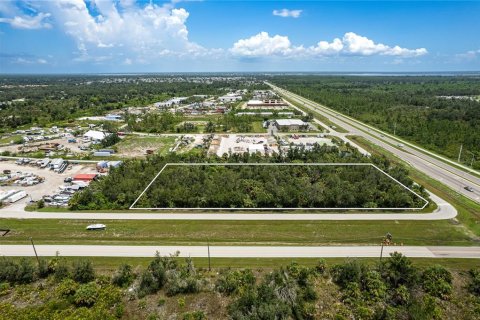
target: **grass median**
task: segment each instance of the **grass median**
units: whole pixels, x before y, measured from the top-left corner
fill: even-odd
[[[1,219],[0,229],[8,228],[12,231],[0,240],[0,244],[29,244],[29,237],[33,238],[36,244],[85,244],[108,245],[205,245],[209,239],[211,245],[297,245],[301,246],[328,245],[379,244],[383,236],[388,232],[392,234],[396,243],[407,245],[472,245],[471,238],[462,227],[456,225],[449,221],[260,221],[206,221],[184,220],[180,221],[170,220],[87,220],[13,219]],[[103,223],[107,225],[107,231],[88,231],[84,228],[90,223]]]

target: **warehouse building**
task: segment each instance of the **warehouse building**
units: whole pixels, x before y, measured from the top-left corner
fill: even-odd
[[[274,120],[274,124],[277,128],[278,130],[283,131],[294,131],[307,130],[309,126],[308,123],[303,121],[299,119],[276,119],[278,120]]]

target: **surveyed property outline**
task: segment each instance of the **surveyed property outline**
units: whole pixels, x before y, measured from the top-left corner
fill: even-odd
[[[429,203],[429,201],[378,167],[372,163],[221,163],[215,162],[217,163],[166,163],[142,192],[135,200],[129,208],[131,210],[177,210],[181,211],[196,210],[219,210],[236,211],[240,210],[257,211],[265,211],[273,210],[277,211],[314,210],[318,211],[335,210],[360,210],[364,211],[381,210],[423,210]],[[294,208],[279,208],[275,207],[267,208],[228,208],[215,207],[211,208],[207,207],[195,207],[189,208],[181,207],[149,208],[138,208],[134,207],[139,200],[156,180],[165,169],[169,166],[220,166],[225,166],[371,166],[401,186],[406,190],[422,200],[425,204],[421,207],[405,208],[377,208],[349,207],[345,208],[341,207],[326,208],[322,207]]]

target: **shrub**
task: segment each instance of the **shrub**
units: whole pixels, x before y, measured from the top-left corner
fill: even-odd
[[[132,268],[130,265],[126,264],[122,264],[115,273],[112,278],[112,283],[117,286],[120,287],[126,287],[130,285],[133,281],[134,277],[134,275],[132,272]]]
[[[70,275],[70,270],[65,259],[54,259],[56,260],[52,260],[49,266],[49,267],[54,273],[54,277],[56,281],[60,281],[69,277]]]
[[[139,286],[137,290],[137,293],[139,297],[144,297],[145,295],[154,293],[158,291],[159,289],[158,283],[155,279],[150,271],[146,270],[140,275]]]
[[[468,287],[469,291],[473,294],[479,296],[480,296],[480,269],[473,269],[469,271],[469,272],[471,279],[471,281]]]
[[[16,282],[23,284],[32,283],[35,279],[35,268],[32,263],[28,260],[24,258],[22,258],[19,263],[18,266],[17,274],[16,278]]]
[[[95,275],[94,270],[92,264],[89,260],[79,260],[74,263],[73,266],[72,276],[74,280],[80,283],[87,283],[91,281],[95,278]]]
[[[443,299],[447,299],[452,291],[452,276],[450,272],[442,266],[438,265],[435,265],[428,268],[423,272],[422,277],[422,286],[425,291],[433,296]]]
[[[185,293],[183,294],[190,293],[195,293],[200,291],[201,284],[201,280],[195,275],[190,274],[183,271],[169,270],[167,273],[167,280],[165,286],[165,291],[168,296],[172,296],[178,294]]]
[[[317,263],[315,267],[315,271],[319,274],[324,274],[327,270],[327,264],[325,259],[320,259]]]
[[[10,259],[4,257],[0,259],[0,281],[4,282],[2,281],[8,282],[11,284],[15,283],[17,279],[17,268],[18,268],[17,264]]]
[[[381,266],[383,279],[393,288],[399,287],[400,285],[411,286],[414,284],[418,276],[416,268],[412,264],[411,260],[401,254],[401,253],[395,252],[390,254],[390,258],[386,259],[385,263]]]
[[[182,317],[183,320],[206,320],[207,318],[203,311],[195,311],[191,312],[188,312],[183,314]]]
[[[99,294],[97,285],[93,282],[88,283],[80,285],[76,291],[74,295],[74,303],[78,306],[90,307],[94,305],[97,300],[98,294]]]
[[[186,259],[186,264],[177,269],[171,269],[166,272],[166,277],[165,288],[166,294],[171,296],[182,293],[195,293],[200,291],[201,286],[202,282],[199,276],[198,276],[192,260],[189,258]]]
[[[340,287],[345,288],[350,282],[360,283],[362,276],[368,269],[365,265],[360,263],[356,260],[352,260],[340,265],[333,266],[332,271],[333,279]]]
[[[49,266],[46,260],[43,259],[39,261],[37,268],[37,276],[42,279],[48,277],[48,276],[50,273]]]
[[[10,289],[10,286],[8,282],[0,282],[0,297],[5,295],[9,293]]]
[[[67,298],[72,297],[74,296],[79,286],[76,282],[71,279],[65,279],[57,286],[56,291],[57,295],[63,298]]]
[[[361,281],[361,288],[363,292],[364,296],[366,300],[375,301],[380,301],[384,299],[386,294],[387,289],[384,282],[382,280],[380,274],[376,271],[367,271]]]
[[[227,271],[221,274],[216,283],[215,287],[217,291],[225,294],[230,295],[251,286],[255,284],[255,277],[250,269],[243,270]]]

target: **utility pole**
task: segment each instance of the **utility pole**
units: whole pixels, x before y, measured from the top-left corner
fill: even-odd
[[[394,125],[394,129],[393,134],[396,135],[396,130],[397,122],[395,122]]]
[[[467,150],[467,152],[471,154],[472,156],[470,164],[470,167],[474,168],[473,167],[473,163],[475,159],[475,154],[472,152]]]
[[[458,162],[460,163],[462,151],[463,149],[463,144],[461,144],[461,145],[458,158]]]
[[[381,249],[380,258],[380,262],[382,261],[383,253],[384,244],[385,245],[390,245],[393,238],[394,237],[390,234],[392,233],[387,232],[387,233],[382,240]]]
[[[40,265],[40,263],[38,255],[34,244],[33,239],[34,238],[30,237],[30,240],[35,254],[38,265]]]
[[[208,255],[208,259],[209,271],[211,271],[211,266],[210,251],[209,240],[207,237],[207,245]]]

